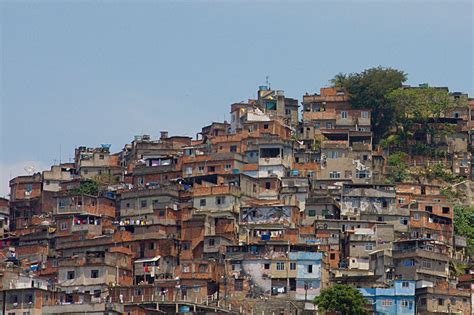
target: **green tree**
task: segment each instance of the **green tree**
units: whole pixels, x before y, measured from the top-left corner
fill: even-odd
[[[322,290],[319,296],[314,298],[313,303],[318,306],[319,310],[334,312],[339,312],[343,315],[362,315],[369,314],[365,308],[366,301],[361,293],[356,289],[348,285],[343,285],[337,284],[333,286]]]
[[[347,79],[347,75],[341,72],[334,77],[334,78],[330,80],[332,87],[341,88],[345,87],[345,84]]]
[[[406,162],[407,154],[403,152],[395,152],[390,154],[387,161],[388,167],[387,181],[390,183],[398,183],[403,182],[408,179],[408,166]]]
[[[397,128],[397,133],[406,132],[412,127],[413,122],[419,123],[430,140],[434,138],[436,132],[448,135],[454,132],[449,126],[434,128],[434,123],[438,122],[441,117],[449,111],[457,107],[465,106],[464,99],[454,99],[448,92],[448,90],[444,89],[425,87],[419,88],[401,88],[391,91],[387,96],[388,99],[394,112],[394,123]],[[435,129],[441,129],[438,131]]]
[[[474,252],[474,206],[467,207],[458,205],[454,207],[454,230],[456,235],[463,236],[467,238],[468,252],[469,256],[473,258]]]
[[[80,186],[72,190],[73,193],[77,195],[87,194],[88,195],[94,195],[94,196],[98,195],[98,183],[92,180],[86,180],[80,184]]]
[[[353,108],[366,109],[371,110],[372,129],[374,133],[374,142],[377,143],[387,134],[394,121],[394,113],[391,102],[385,97],[392,91],[402,87],[403,82],[405,82],[407,77],[403,71],[390,68],[377,67],[365,70],[360,73],[352,73],[348,75],[340,74],[336,75],[331,81],[334,86],[340,86],[345,88],[349,94],[350,102]]]

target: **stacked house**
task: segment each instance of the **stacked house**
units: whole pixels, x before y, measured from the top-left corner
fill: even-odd
[[[193,137],[168,135],[164,130],[157,140],[148,135],[137,136],[119,152],[111,153],[108,143],[95,148],[77,147],[74,162],[51,166],[51,170],[11,179],[10,199],[0,199],[1,269],[4,314],[63,314],[85,312],[93,314],[152,314],[160,312],[286,313],[314,311],[313,299],[324,289],[338,283],[349,284],[358,288],[367,300],[367,307],[373,314],[408,314],[471,313],[472,289],[469,274],[458,276],[452,264],[469,264],[466,239],[455,234],[454,226],[454,206],[437,183],[408,182],[386,183],[388,153],[372,143],[371,110],[352,107],[347,91],[337,88],[322,88],[319,94],[303,95],[301,121],[298,100],[285,97],[284,92],[260,86],[255,99],[231,105],[231,122],[212,122]],[[458,126],[450,139],[439,139],[453,149],[448,165],[453,174],[464,177],[467,184],[471,179],[472,99],[469,108],[455,109],[444,117],[445,122]],[[428,160],[414,159],[409,163],[432,163]],[[455,92],[452,97],[468,97]]]

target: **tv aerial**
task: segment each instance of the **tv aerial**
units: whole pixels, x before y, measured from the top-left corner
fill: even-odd
[[[30,175],[34,173],[35,173],[36,169],[34,166],[30,165],[29,165],[25,167],[24,166],[24,170],[28,173],[26,174]]]

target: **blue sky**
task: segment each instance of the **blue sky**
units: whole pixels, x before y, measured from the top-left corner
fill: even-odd
[[[316,2],[264,1],[255,2],[243,1],[9,1],[0,1],[0,74],[0,142],[0,195],[6,195],[8,177],[24,173],[24,166],[33,165],[40,170],[59,160],[67,161],[78,145],[94,146],[111,142],[113,151],[118,151],[137,134],[158,135],[160,130],[193,136],[204,124],[229,117],[229,104],[255,97],[257,86],[263,84],[268,74],[273,88],[285,90],[287,96],[301,99],[305,92],[315,92],[338,72],[354,72],[378,65],[393,67],[407,71],[411,85],[426,82],[473,94],[473,6],[471,1],[320,1]]]

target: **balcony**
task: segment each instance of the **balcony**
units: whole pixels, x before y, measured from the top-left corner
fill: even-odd
[[[348,141],[342,140],[344,141],[330,140],[326,140],[322,142],[321,147],[323,149],[347,149],[349,146]]]
[[[280,157],[275,157],[273,158],[260,158],[259,161],[259,165],[262,166],[283,165],[283,159]]]
[[[225,185],[223,186],[207,186],[195,187],[193,190],[193,196],[196,197],[202,196],[221,195],[229,195],[240,196],[240,188],[236,186],[233,186]]]
[[[401,259],[417,257],[425,258],[435,260],[448,262],[450,260],[450,256],[448,253],[438,252],[421,249],[416,249],[412,248],[410,249],[401,249],[398,251],[394,250],[393,253],[393,259]]]
[[[42,307],[42,312],[45,314],[62,314],[75,313],[79,314],[94,313],[108,314],[109,312],[114,313],[116,312],[124,314],[124,310],[123,305],[118,304],[100,303],[80,303],[76,304],[61,304],[45,306]]]

